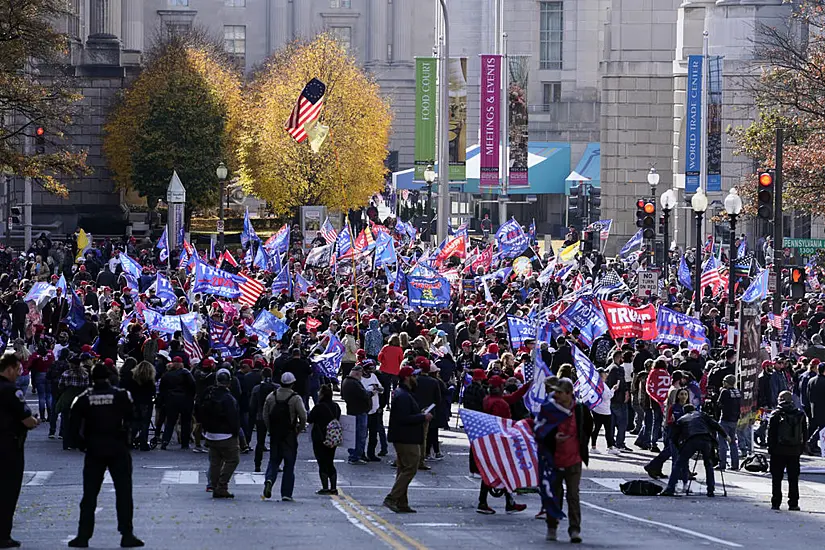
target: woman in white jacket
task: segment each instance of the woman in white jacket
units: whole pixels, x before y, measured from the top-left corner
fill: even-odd
[[[618,454],[619,452],[615,445],[611,420],[611,400],[620,382],[613,388],[608,387],[605,383],[607,376],[607,370],[603,369],[598,369],[604,385],[604,388],[601,402],[595,407],[592,410],[594,425],[593,431],[591,437],[591,454],[597,453],[596,443],[601,427],[604,426],[605,430],[605,436],[608,447],[608,453],[613,454]]]

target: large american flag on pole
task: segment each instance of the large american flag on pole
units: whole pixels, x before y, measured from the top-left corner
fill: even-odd
[[[460,415],[473,450],[477,466],[485,484],[494,488],[505,488],[509,493],[521,488],[537,487],[539,483],[538,461],[536,445],[532,430],[526,420],[516,421],[466,409],[460,409]]]
[[[723,281],[719,269],[719,265],[715,257],[711,256],[706,263],[701,274],[700,286],[703,290],[706,286],[711,286],[714,294],[715,294],[718,287],[723,284]]]
[[[318,119],[321,113],[326,86],[320,80],[313,78],[304,88],[285,126],[288,133],[299,143],[304,141],[307,137],[305,125]]]
[[[336,241],[337,237],[337,233],[334,227],[330,221],[328,216],[321,227],[319,232],[324,239],[326,244],[330,244]]]
[[[244,272],[239,275],[244,278],[244,282],[238,285],[241,295],[239,298],[239,302],[244,305],[251,307],[254,306],[258,299],[265,289],[265,285]]]
[[[181,322],[181,330],[184,343],[184,349],[190,360],[193,363],[202,361],[204,357],[202,349],[188,328],[185,323]]]

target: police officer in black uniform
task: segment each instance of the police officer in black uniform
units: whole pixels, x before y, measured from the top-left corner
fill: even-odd
[[[121,534],[121,547],[131,548],[145,546],[133,533],[132,466],[129,437],[134,405],[128,391],[113,387],[109,381],[110,371],[102,361],[93,367],[91,373],[93,387],[78,395],[71,407],[70,428],[77,447],[86,452],[83,473],[83,497],[80,504],[80,517],[77,537],[68,543],[69,547],[86,548],[94,530],[96,504],[106,470],[110,472],[116,493],[116,506],[118,530]]]
[[[20,370],[20,361],[13,352],[6,352],[0,359],[0,548],[17,548],[21,543],[11,538],[13,519],[22,484],[24,468],[24,444],[28,430],[35,428],[40,422],[34,417],[25,402],[24,394],[14,385]]]

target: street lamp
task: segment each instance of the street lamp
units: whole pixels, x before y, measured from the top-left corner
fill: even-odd
[[[656,187],[660,180],[660,176],[656,170],[652,165],[647,175],[647,180],[651,188],[651,195],[655,198],[656,191]]]
[[[216,175],[220,183],[219,215],[220,220],[218,229],[219,237],[219,248],[222,252],[225,244],[224,233],[224,224],[225,210],[224,206],[225,186],[226,179],[228,175],[228,170],[224,163],[221,161],[216,170]]]
[[[664,265],[665,272],[664,275],[667,275],[669,245],[669,219],[670,213],[676,205],[677,200],[675,191],[673,189],[669,189],[661,195],[660,202],[662,207],[663,215]]]
[[[733,186],[724,201],[724,207],[729,217],[730,227],[729,240],[730,238],[730,246],[728,258],[729,265],[728,284],[728,344],[732,346],[734,339],[734,333],[733,329],[735,313],[734,311],[735,291],[735,287],[733,283],[734,269],[734,245],[736,225],[736,220],[742,209],[742,200],[738,193],[737,189]]]
[[[439,94],[438,108],[439,112],[439,123],[438,156],[440,193],[438,197],[438,218],[437,228],[438,242],[442,242],[448,235],[448,227],[450,214],[449,173],[450,164],[449,141],[449,71],[450,55],[449,51],[450,39],[450,25],[446,0],[440,0],[443,23],[443,41],[440,53],[441,62],[438,88]]]
[[[427,185],[427,226],[427,235],[429,239],[431,239],[432,223],[432,187],[436,177],[436,173],[432,164],[429,164],[425,169],[423,175],[425,181]]]
[[[702,245],[702,220],[708,206],[708,200],[703,189],[699,188],[693,196],[691,200],[691,206],[694,211],[696,219],[696,238],[695,261],[694,272],[695,270],[694,297],[695,317],[700,318],[701,300],[701,290],[700,281],[701,283],[702,259],[701,251]]]

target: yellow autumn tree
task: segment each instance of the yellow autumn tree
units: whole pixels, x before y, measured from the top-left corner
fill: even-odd
[[[242,126],[243,97],[241,76],[221,50],[221,46],[199,31],[186,34],[163,37],[148,53],[146,66],[138,77],[126,90],[105,126],[104,151],[118,188],[134,189],[147,198],[150,209],[165,193],[173,170],[177,171],[187,191],[187,213],[198,207],[209,207],[218,204],[219,193],[214,169],[223,161],[233,174],[240,170],[239,154]]]
[[[301,205],[325,205],[331,208],[346,209],[366,205],[370,196],[384,188],[385,165],[392,118],[389,103],[379,95],[379,86],[359,68],[354,60],[332,36],[323,33],[310,41],[299,41],[284,47],[267,60],[253,78],[248,90],[244,137],[241,153],[243,182],[248,191],[270,202],[275,213],[283,214]],[[329,127],[330,133],[318,154],[313,153],[307,142],[297,143],[286,131],[284,126],[303,88],[314,77],[326,85],[323,110],[319,123]]]

